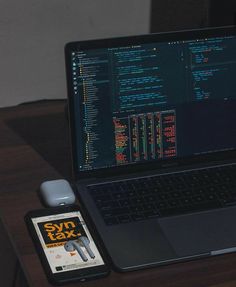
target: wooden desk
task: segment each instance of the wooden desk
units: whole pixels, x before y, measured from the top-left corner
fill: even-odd
[[[29,286],[40,287],[51,286],[47,280],[25,225],[23,218],[27,211],[43,207],[36,191],[42,181],[63,177],[70,178],[69,146],[67,136],[68,132],[64,112],[64,101],[38,103],[0,110],[0,212],[2,221],[23,271]],[[190,287],[229,287],[236,286],[236,253],[222,256],[177,264],[123,274],[112,272],[109,277],[81,284],[81,286],[102,286],[111,287],[121,286],[125,287],[136,286],[175,287],[173,286]],[[68,286],[78,286],[77,282]]]

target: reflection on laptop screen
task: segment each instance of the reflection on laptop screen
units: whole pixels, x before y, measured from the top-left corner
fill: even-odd
[[[73,77],[73,88],[76,128],[79,171],[83,171],[135,163],[161,160],[235,149],[236,137],[235,123],[236,119],[236,77],[236,37],[229,36],[211,38],[157,43],[149,43],[138,45],[73,51],[71,55],[71,65]]]

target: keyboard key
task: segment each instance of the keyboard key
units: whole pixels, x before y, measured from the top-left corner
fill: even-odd
[[[121,199],[123,200],[119,200],[119,205],[122,207],[126,207],[131,205],[131,200],[129,199]]]
[[[107,217],[109,218],[104,218],[105,223],[108,225],[115,225],[119,223],[119,221],[114,217]]]
[[[127,223],[132,221],[132,220],[129,215],[121,215],[123,216],[118,216],[118,221],[121,223]]]
[[[135,221],[139,221],[145,219],[145,218],[144,214],[138,213],[135,214],[135,213],[131,215],[131,218]]]
[[[160,216],[159,212],[156,210],[151,210],[153,211],[148,211],[143,213],[144,217],[147,218],[155,218]]]

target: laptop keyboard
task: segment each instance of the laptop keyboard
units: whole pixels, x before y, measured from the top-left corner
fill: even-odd
[[[236,165],[227,165],[218,167],[187,171],[183,172],[146,177],[122,181],[111,182],[102,184],[88,186],[89,191],[104,220],[107,225],[112,225],[158,217],[164,217],[218,208],[236,204]]]

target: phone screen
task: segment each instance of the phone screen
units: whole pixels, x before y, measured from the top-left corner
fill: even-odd
[[[66,213],[31,218],[33,224],[50,267],[53,274],[57,273],[76,270],[84,268],[94,267],[104,265],[104,262],[90,233],[79,211],[74,211]],[[72,240],[78,244],[80,252],[76,249],[66,248],[66,245]],[[89,248],[86,248],[82,239],[86,239],[86,243]]]

